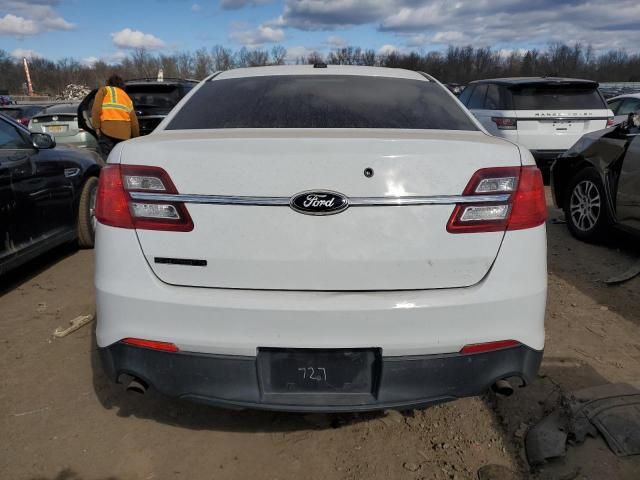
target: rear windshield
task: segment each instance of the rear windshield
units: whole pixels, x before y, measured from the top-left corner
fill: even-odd
[[[514,108],[517,110],[559,110],[582,109],[607,109],[606,105],[595,87],[591,87],[540,85],[542,86],[533,86],[511,89]]]
[[[59,105],[56,105],[45,108],[41,113],[42,114],[77,114],[78,105],[74,104],[63,104]]]
[[[378,77],[334,75],[285,75],[281,76],[263,76],[211,81],[203,85],[180,110],[169,124],[167,129],[286,128],[354,128],[478,130],[453,98],[441,87],[433,82],[425,81]]]
[[[126,90],[136,108],[150,108],[171,109],[178,103],[182,96],[180,88],[176,85],[127,85]]]
[[[1,110],[0,108],[0,112],[14,119],[16,119],[20,117],[22,112],[21,109],[15,108],[2,108]]]

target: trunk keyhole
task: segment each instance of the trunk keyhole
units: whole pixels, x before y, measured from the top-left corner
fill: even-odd
[[[374,174],[374,170],[371,168],[365,168],[364,171],[364,176],[367,178],[371,178]]]

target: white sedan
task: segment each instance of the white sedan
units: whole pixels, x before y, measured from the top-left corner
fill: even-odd
[[[118,144],[101,173],[97,209],[96,281],[98,314],[97,341],[107,373],[116,381],[131,381],[130,388],[142,391],[152,387],[165,394],[221,406],[297,411],[348,411],[416,407],[482,393],[500,380],[517,376],[526,384],[534,379],[542,357],[546,295],[546,209],[541,176],[530,153],[507,140],[490,136],[448,90],[429,75],[398,69],[318,65],[238,69],[210,75],[189,93],[151,135]]]

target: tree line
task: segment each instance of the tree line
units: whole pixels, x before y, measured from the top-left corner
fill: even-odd
[[[251,66],[278,65],[286,63],[309,64],[323,62],[329,64],[381,66],[428,72],[443,82],[466,83],[475,79],[515,76],[560,76],[586,78],[604,82],[640,81],[640,53],[631,54],[619,49],[597,54],[592,47],[581,45],[550,44],[546,49],[515,50],[508,52],[495,50],[489,47],[449,46],[445,51],[409,52],[392,51],[377,53],[373,50],[350,46],[336,49],[326,54],[314,51],[294,59],[288,58],[286,49],[280,45],[266,50],[242,48],[236,51],[218,44],[211,49],[203,48],[195,51],[172,54],[154,54],[144,49],[135,50],[116,64],[99,61],[88,64],[69,57],[56,61],[35,57],[28,61],[35,93],[57,95],[70,83],[95,87],[101,85],[110,74],[117,72],[126,79],[137,78],[155,78],[161,68],[165,77],[201,79],[215,71]],[[16,94],[24,93],[25,75],[21,59],[16,59],[0,48],[0,89]]]

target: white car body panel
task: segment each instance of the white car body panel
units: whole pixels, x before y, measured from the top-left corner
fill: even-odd
[[[395,356],[457,352],[465,344],[511,338],[539,351],[544,347],[544,314],[546,303],[546,231],[544,226],[506,233],[499,255],[489,274],[478,284],[470,288],[379,292],[297,292],[214,289],[172,286],[158,280],[144,259],[134,231],[98,225],[96,236],[97,259],[96,266],[96,285],[98,300],[97,343],[102,348],[127,337],[149,338],[176,343],[183,351],[229,355],[255,356],[258,347],[333,348],[381,347],[385,356]]]
[[[321,218],[300,214],[287,207],[208,205],[189,204],[188,208],[196,229],[185,233],[139,230],[138,237],[148,260],[158,277],[170,284],[207,287],[297,290],[390,290],[465,287],[479,282],[488,271],[499,250],[504,232],[491,232],[473,236],[448,234],[446,227],[453,205],[352,207],[342,213]],[[460,132],[326,131],[308,135],[301,131],[267,131],[219,132],[205,130],[194,132],[169,131],[128,143],[123,151],[127,158],[134,158],[138,164],[163,165],[180,193],[200,195],[262,196],[289,197],[309,189],[328,189],[353,197],[439,196],[460,194],[475,171],[482,167],[520,166],[520,153],[516,146],[478,132]],[[208,261],[203,268],[153,263],[156,257],[185,258]],[[373,168],[375,176],[366,179],[362,173],[365,168]],[[439,168],[453,164],[456,168]]]
[[[585,134],[606,128],[607,122],[606,118],[613,117],[613,112],[607,109],[593,110],[488,110],[472,109],[471,111],[490,134],[505,138],[516,143],[530,150],[567,150]],[[492,118],[495,117],[517,118],[517,130],[499,130]],[[596,120],[588,120],[593,116]]]

